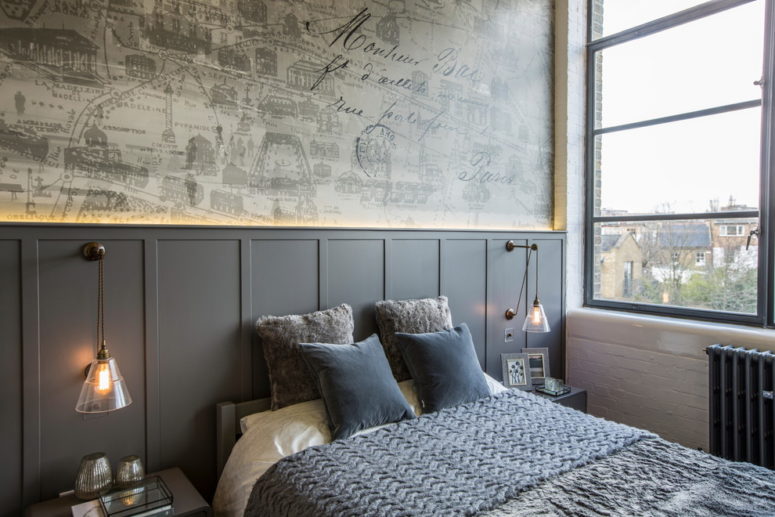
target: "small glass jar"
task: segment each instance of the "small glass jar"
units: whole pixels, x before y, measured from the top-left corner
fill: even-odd
[[[79,499],[86,500],[93,499],[106,492],[113,486],[112,473],[109,461],[104,453],[99,452],[87,455],[82,458],[75,480],[74,493]]]
[[[131,486],[137,483],[143,479],[145,475],[144,469],[141,458],[135,454],[121,458],[118,463],[115,481],[116,487],[123,488]]]

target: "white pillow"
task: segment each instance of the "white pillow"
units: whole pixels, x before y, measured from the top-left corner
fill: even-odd
[[[228,460],[223,473],[219,481],[213,503],[216,515],[234,517],[242,516],[255,480],[273,464],[284,457],[301,451],[309,447],[331,442],[331,435],[327,422],[327,417],[324,404],[321,398],[288,406],[278,410],[256,413],[242,418],[240,424],[243,434],[242,438],[238,440]],[[399,387],[417,415],[421,414],[419,401],[413,389],[414,385],[412,379],[399,383]],[[485,373],[486,380],[493,395],[507,389]],[[364,434],[379,428],[375,427],[355,434]]]
[[[285,407],[274,411],[264,411],[243,417],[240,421],[241,430],[243,434],[250,428],[257,426],[267,425],[270,429],[283,428],[283,432],[297,430],[303,432],[312,427],[319,430],[324,430],[328,441],[330,441],[330,435],[328,431],[327,416],[324,405],[321,399],[311,400]],[[421,406],[415,390],[413,379],[398,383],[402,393],[411,406],[416,415],[422,414]],[[507,390],[502,384],[485,373],[485,379],[492,395]]]

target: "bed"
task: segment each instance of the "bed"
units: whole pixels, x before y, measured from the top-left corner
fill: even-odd
[[[352,345],[305,344],[299,333],[299,322],[330,337],[325,343],[351,343],[348,307],[340,307],[323,316],[271,320],[271,338],[301,343],[302,355],[317,377],[321,398],[290,400],[279,406],[276,399],[217,405],[218,466],[222,470],[213,505],[217,516],[400,516],[423,515],[541,516],[558,515],[589,516],[744,516],[775,515],[775,472],[751,464],[731,462],[663,440],[652,433],[588,415],[526,392],[508,389],[481,371],[465,324],[452,328],[445,298],[425,302],[442,316],[430,327],[426,316],[409,326],[416,333],[396,332],[394,341],[405,360],[404,380],[387,358],[398,354],[385,351],[376,335]],[[365,394],[352,389],[334,402],[331,385],[346,383],[361,374],[360,387],[381,375],[386,376],[405,409],[401,416],[386,419],[387,424],[348,429],[336,424],[335,412],[348,404],[380,407],[384,383]],[[461,385],[480,383],[475,395],[465,390],[459,401],[448,400],[434,408],[423,364],[444,373],[433,381],[442,399]],[[377,352],[369,361],[380,367],[363,373],[363,361],[344,374],[335,368],[365,351]],[[285,362],[285,373],[304,370],[299,363]],[[437,365],[448,362],[456,364],[451,371]],[[331,333],[331,324],[346,331]],[[416,303],[408,313],[418,314]]]
[[[529,393],[506,389],[488,377],[496,403],[505,394],[533,419],[514,415],[498,422],[513,424],[509,455],[527,474],[522,478],[501,478],[514,471],[502,472],[489,468],[470,479],[475,487],[488,487],[486,500],[468,501],[465,509],[458,500],[439,505],[436,497],[445,497],[442,489],[422,507],[419,503],[435,485],[442,486],[454,475],[471,475],[470,469],[438,471],[443,466],[422,461],[421,467],[437,471],[422,481],[416,478],[406,479],[402,489],[379,477],[388,474],[394,484],[396,467],[389,462],[368,468],[370,479],[382,479],[383,485],[366,489],[354,482],[361,472],[339,478],[329,486],[313,486],[316,478],[333,476],[331,465],[303,452],[323,452],[336,447],[326,456],[359,455],[375,441],[390,443],[398,427],[408,442],[429,434],[429,429],[402,429],[415,421],[406,421],[362,432],[342,443],[331,444],[322,401],[309,401],[278,411],[265,411],[241,417],[242,413],[268,404],[268,400],[219,405],[220,433],[224,439],[241,424],[245,431],[234,447],[225,463],[214,501],[216,515],[480,515],[495,516],[604,515],[704,516],[715,515],[775,515],[775,473],[747,463],[734,463],[671,443],[645,432],[621,426],[625,435],[605,433],[607,422],[544,400]],[[540,457],[562,454],[535,425],[555,426],[558,420],[564,421],[569,414],[588,422],[603,438],[594,451],[578,443],[564,452],[563,465],[550,465]],[[470,404],[437,413],[430,429],[445,428],[444,421],[466,419],[475,409]],[[250,501],[258,479],[279,462],[288,468],[266,479],[265,494]],[[403,392],[418,406],[410,380],[400,384]],[[376,459],[384,458],[387,451],[382,448],[367,451]],[[376,495],[376,501],[364,508],[357,500]],[[437,436],[437,443],[457,443],[444,436]],[[339,484],[352,488],[337,494]],[[502,411],[503,403],[487,409]],[[349,463],[344,461],[340,467],[347,472]],[[569,442],[575,442],[573,435],[563,437]],[[287,500],[296,500],[296,506],[289,506]],[[457,454],[472,454],[470,449]]]

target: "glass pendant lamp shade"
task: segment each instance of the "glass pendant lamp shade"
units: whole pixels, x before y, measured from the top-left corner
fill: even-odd
[[[103,345],[96,358],[89,367],[86,380],[83,385],[75,408],[78,413],[96,413],[112,411],[128,406],[133,402],[124,379],[120,372],[116,359],[111,357]]]
[[[550,331],[550,327],[543,307],[539,300],[536,298],[532,306],[529,311],[522,328],[523,331],[533,333],[546,333]]]
[[[106,346],[104,323],[104,264],[105,248],[101,243],[93,242],[86,244],[83,249],[84,256],[89,260],[98,261],[97,325],[97,341],[100,345],[96,357],[88,367],[85,380],[75,407],[76,411],[80,413],[98,413],[114,411],[126,407],[132,403],[132,399],[125,381],[119,369],[116,359],[111,356]]]

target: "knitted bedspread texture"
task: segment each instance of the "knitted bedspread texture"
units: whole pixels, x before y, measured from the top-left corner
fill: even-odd
[[[370,433],[307,449],[276,462],[255,484],[245,511],[246,516],[276,517],[283,516],[423,516],[476,515],[499,507],[529,487],[614,453],[631,444],[655,436],[645,431],[593,417],[530,394],[511,390],[496,395],[382,428]]]

